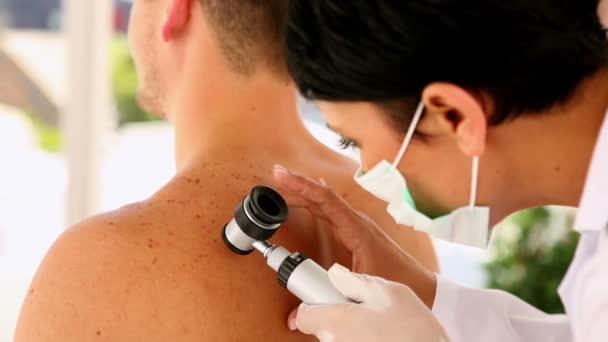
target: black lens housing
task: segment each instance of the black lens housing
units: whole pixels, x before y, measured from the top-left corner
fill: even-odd
[[[282,196],[277,192],[269,187],[257,186],[251,192],[249,196],[249,205],[250,213],[257,219],[268,225],[282,224],[288,219],[288,207]]]
[[[289,212],[287,204],[282,196],[277,192],[269,187],[261,186],[257,186],[251,190],[250,194],[241,201],[234,211],[234,220],[239,228],[247,236],[256,241],[265,241],[270,239],[277,231],[281,224],[287,221]],[[230,249],[236,253],[242,255],[250,254],[253,250],[253,246],[250,250],[242,250],[237,247],[228,239],[226,231],[228,225],[226,225],[222,232],[223,240]]]

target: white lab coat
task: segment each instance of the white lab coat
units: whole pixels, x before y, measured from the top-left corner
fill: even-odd
[[[500,341],[529,342],[561,342],[565,341],[586,342],[608,342],[608,114],[599,135],[574,228],[582,234],[575,257],[559,289],[559,293],[568,315],[551,315],[541,312],[519,299],[502,291],[466,288],[439,277],[433,312],[446,330],[452,342]]]

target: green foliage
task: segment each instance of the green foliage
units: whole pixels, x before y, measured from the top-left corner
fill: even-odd
[[[114,95],[119,114],[118,122],[119,126],[134,122],[151,121],[158,120],[158,118],[144,111],[137,103],[137,77],[133,61],[131,57],[125,37],[118,37],[113,41],[111,54],[112,62],[112,82]]]
[[[569,229],[564,234],[556,239],[547,238],[554,234],[556,228],[552,226],[551,211],[546,208],[535,208],[519,213],[510,218],[513,227],[503,227],[507,229],[513,229],[511,234],[498,234],[494,242],[495,255],[492,260],[485,265],[488,277],[488,287],[507,291],[515,295],[547,313],[563,313],[564,309],[557,293],[558,288],[574,255],[579,236],[576,232]],[[574,223],[570,215],[567,224],[569,228]]]
[[[48,152],[60,152],[63,147],[63,140],[62,135],[59,129],[51,126],[45,123],[34,115],[30,115],[35,133],[38,141],[39,147]]]

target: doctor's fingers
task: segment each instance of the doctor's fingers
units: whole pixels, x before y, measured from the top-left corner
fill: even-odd
[[[293,173],[285,169],[279,167],[275,167],[274,176],[278,183],[279,189],[292,205],[308,208],[315,215],[328,221],[332,227],[334,235],[350,250],[353,251],[359,247],[362,237],[373,231],[375,224],[366,217],[355,210],[330,187],[316,182],[307,178]]]
[[[360,303],[366,303],[372,301],[379,294],[383,294],[384,292],[382,287],[389,283],[386,280],[368,275],[353,273],[342,265],[336,264],[329,269],[328,274],[330,280],[337,290],[345,297]],[[296,320],[300,319],[306,331],[314,331],[312,327],[318,324],[314,315],[311,317],[300,317],[300,313],[304,311],[307,316],[316,313],[325,315],[324,319],[330,319],[334,316],[329,316],[329,313],[334,313],[341,310],[350,310],[354,309],[353,304],[347,304],[345,305],[323,306],[312,306],[302,305],[297,309],[293,310],[288,317],[288,324],[291,328],[295,324],[299,327]]]
[[[314,335],[321,341],[325,341],[324,337],[330,330],[332,331],[341,330],[341,327],[348,325],[346,321],[351,316],[350,312],[354,309],[357,304],[318,305],[310,305],[302,304],[299,309],[295,323],[296,328],[301,332],[308,335]]]
[[[346,222],[350,223],[351,218],[352,219],[363,222],[370,221],[372,220],[365,214],[349,207],[347,210],[349,211],[348,220],[350,221],[340,221],[339,223],[340,218],[334,215],[330,215],[324,206],[318,204],[318,201],[312,200],[306,197],[304,197],[298,192],[294,192],[288,189],[278,186],[277,189],[285,200],[290,208],[296,208],[305,209],[311,212],[316,218],[325,220],[329,223],[337,223],[335,224]]]
[[[322,180],[322,184],[314,181],[308,178],[294,173],[280,166],[275,166],[274,173],[274,177],[277,182],[280,189],[286,191],[299,195],[301,199],[317,205],[329,216],[340,216],[349,215],[354,211],[347,202]]]
[[[329,218],[323,210],[315,203],[308,199],[303,197],[298,193],[293,192],[290,190],[278,186],[276,189],[278,190],[287,203],[290,209],[293,208],[305,209],[311,212],[316,218],[323,219],[329,221]]]

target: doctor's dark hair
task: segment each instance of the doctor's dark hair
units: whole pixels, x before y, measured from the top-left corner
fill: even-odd
[[[495,107],[491,122],[495,124],[528,112],[541,112],[568,100],[582,80],[608,65],[608,46],[605,32],[597,15],[598,0],[374,0],[290,0],[286,30],[286,53],[288,68],[301,92],[308,98],[329,101],[365,101],[380,104],[403,128],[408,124],[425,86],[437,81],[453,83],[471,91],[480,91],[492,96]]]

